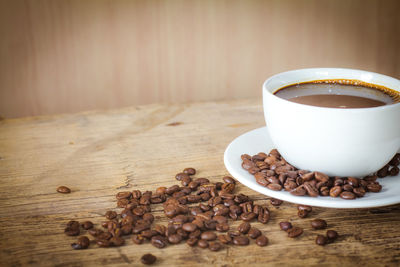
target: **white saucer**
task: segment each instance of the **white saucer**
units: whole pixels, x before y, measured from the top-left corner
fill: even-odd
[[[378,207],[400,203],[400,175],[392,177],[387,177],[382,179],[378,179],[382,187],[382,191],[378,193],[367,193],[364,197],[351,200],[345,200],[340,198],[324,197],[295,196],[286,191],[274,191],[260,185],[255,181],[254,177],[241,167],[241,155],[246,154],[253,155],[262,152],[268,153],[274,147],[270,138],[266,127],[262,127],[248,132],[238,137],[229,144],[224,153],[224,163],[229,173],[241,183],[250,188],[262,194],[285,201],[299,204],[322,207],[335,208],[363,208]]]

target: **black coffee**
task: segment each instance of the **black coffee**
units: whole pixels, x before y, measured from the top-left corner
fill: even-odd
[[[379,86],[375,87],[369,84],[365,85],[366,86],[357,84],[357,81],[337,80],[339,81],[331,80],[327,81],[316,81],[291,85],[282,88],[275,92],[275,95],[293,102],[314,106],[334,108],[367,108],[393,104],[400,102],[400,93],[396,91]]]

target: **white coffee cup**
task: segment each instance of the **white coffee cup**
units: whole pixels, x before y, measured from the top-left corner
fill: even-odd
[[[369,83],[380,85],[400,92],[400,81],[391,77],[361,70],[334,68],[314,68],[290,71],[274,75],[263,83],[263,103],[265,119],[270,136],[275,146],[285,159],[294,166],[301,169],[323,172],[331,176],[345,176],[362,177],[378,170],[391,160],[400,148],[400,103],[370,108],[344,109],[319,107],[295,103],[276,96],[274,92],[283,87],[297,83],[317,80],[336,79],[358,80]]]

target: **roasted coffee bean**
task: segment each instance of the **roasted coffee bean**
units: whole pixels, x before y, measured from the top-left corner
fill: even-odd
[[[190,246],[195,246],[197,244],[198,240],[198,238],[194,237],[189,238],[186,242],[186,244],[188,244]]]
[[[283,202],[283,201],[278,199],[272,198],[271,197],[270,202],[273,206],[280,206]]]
[[[269,184],[268,183],[267,188],[274,191],[278,191],[282,190],[282,186],[279,184],[271,184],[273,183]]]
[[[303,185],[306,190],[308,195],[312,197],[317,197],[319,195],[319,191],[318,190],[312,183],[307,182],[306,181]]]
[[[391,168],[389,174],[392,176],[397,176],[399,173],[399,167],[395,166]]]
[[[163,195],[166,193],[166,187],[162,186],[163,187],[158,187],[156,190],[156,194]]]
[[[149,224],[146,220],[145,222],[139,223],[138,223],[133,227],[132,232],[135,234],[141,233],[141,232],[150,228],[150,222]]]
[[[167,245],[167,241],[166,238],[160,235],[156,235],[151,238],[151,243],[154,247],[159,248],[163,248]]]
[[[199,185],[205,184],[209,184],[210,183],[209,179],[205,178],[198,178],[194,180],[194,181],[199,183]]]
[[[76,228],[80,229],[79,228],[79,222],[77,221],[71,221],[67,222],[67,227]]]
[[[69,188],[65,186],[59,186],[56,191],[60,193],[66,194],[71,193],[71,192],[70,188]]]
[[[331,241],[333,241],[338,238],[338,233],[336,231],[332,230],[328,230],[326,234],[327,238]]]
[[[167,195],[172,195],[174,193],[179,191],[180,189],[178,185],[174,185],[172,186],[167,188],[165,192]]]
[[[233,244],[241,246],[245,246],[249,244],[249,238],[248,238],[245,236],[236,236],[234,237],[233,238]]]
[[[286,231],[291,228],[292,228],[292,224],[289,222],[281,222],[279,223],[281,230]]]
[[[214,220],[208,220],[204,221],[204,227],[209,230],[215,230],[216,228],[217,222]]]
[[[233,183],[225,183],[221,186],[221,190],[222,190],[228,193],[232,193],[233,192],[235,188],[235,184]]]
[[[219,223],[217,224],[215,229],[219,232],[225,232],[229,230],[229,225],[226,223]]]
[[[284,185],[285,190],[290,192],[290,191],[294,190],[297,186],[297,184],[295,182],[288,179],[287,179]]]
[[[82,228],[86,230],[93,228],[93,223],[90,221],[85,221],[85,222],[81,224]]]
[[[192,191],[196,191],[199,185],[199,183],[195,181],[191,181],[188,185],[188,186]]]
[[[129,200],[127,199],[121,199],[117,201],[117,207],[121,208],[125,208],[129,203]]]
[[[179,181],[181,181],[185,178],[189,178],[189,175],[185,173],[178,173],[177,175],[176,173],[175,179]]]
[[[204,232],[201,235],[201,239],[209,241],[212,241],[216,239],[217,237],[217,236],[214,232],[208,231]]]
[[[242,209],[243,213],[252,212],[253,210],[253,202],[251,201],[247,201],[249,202],[242,203],[239,205]]]
[[[320,195],[323,196],[329,196],[329,190],[330,192],[329,187],[325,186],[323,186],[318,190],[320,191]]]
[[[188,186],[191,181],[192,183],[192,179],[188,176],[187,177],[183,177],[181,181],[182,186]]]
[[[150,223],[152,223],[154,220],[154,215],[150,213],[145,213],[144,215],[143,213],[142,219],[149,222]]]
[[[327,182],[329,180],[329,176],[323,173],[319,172],[314,172],[314,176],[317,181],[323,182]]]
[[[207,192],[203,192],[205,193],[201,193],[200,195],[203,201],[208,201],[211,197],[211,195]]]
[[[302,218],[306,218],[308,215],[310,213],[305,210],[298,210],[298,217]]]
[[[187,197],[187,201],[190,203],[196,203],[202,201],[202,197],[199,195],[188,195]]]
[[[242,213],[240,216],[241,220],[245,221],[247,222],[252,220],[257,217],[257,214],[256,214],[252,212],[245,212],[247,213]]]
[[[157,259],[156,256],[155,256],[151,254],[144,254],[141,258],[141,262],[146,265],[151,265],[155,263]]]
[[[132,194],[130,193],[132,192],[126,191],[124,192],[119,192],[116,194],[116,198],[119,200],[120,199],[126,199],[124,198],[128,199],[130,198]]]
[[[256,173],[255,178],[256,182],[262,186],[267,187],[269,183],[264,175],[257,175]]]
[[[188,237],[191,238],[195,237],[196,238],[200,238],[201,232],[202,234],[201,230],[198,229],[190,233]]]
[[[193,232],[197,229],[197,225],[193,223],[185,223],[184,225],[183,223],[182,229],[188,232]]]
[[[343,191],[345,191],[352,192],[353,190],[353,186],[350,185],[350,184],[346,184],[342,186]]]
[[[396,166],[400,165],[400,153],[397,153],[392,159],[389,163],[391,166]]]
[[[119,229],[121,229],[122,235],[127,235],[131,234],[132,230],[132,225],[124,225]]]
[[[141,232],[141,236],[147,239],[151,239],[154,236],[159,235],[158,231],[154,230],[149,229],[145,230]]]
[[[100,247],[110,247],[112,245],[110,241],[109,240],[99,239],[97,240],[96,241],[97,245]]]
[[[177,244],[181,242],[182,241],[182,237],[181,236],[177,234],[173,234],[173,235],[168,236],[168,239],[169,243],[173,244]]]
[[[243,234],[247,234],[251,227],[251,224],[248,222],[244,222],[240,224],[237,229],[238,229],[239,232]]]
[[[262,211],[263,207],[262,209],[262,206],[258,205],[254,205],[253,208],[252,212],[256,214],[257,215],[259,215]]]
[[[247,154],[242,154],[241,157],[242,160],[251,160],[251,156]]]
[[[359,188],[355,188],[354,187],[353,192],[357,197],[363,197],[366,193],[365,189],[361,187],[357,187]]]
[[[367,176],[363,178],[364,181],[369,182],[375,182],[377,179],[378,178],[377,175],[369,175],[371,176]]]
[[[327,242],[327,238],[325,236],[321,235],[317,235],[315,242],[318,246],[319,245],[324,246]]]
[[[226,176],[222,178],[225,183],[229,183],[236,184],[235,178],[234,180],[233,178],[229,176]]]
[[[214,220],[219,224],[223,224],[228,222],[228,221],[227,217],[223,216],[214,216],[213,219]]]
[[[112,245],[115,246],[122,246],[125,242],[125,240],[121,237],[113,236],[115,237],[113,237],[109,240]]]
[[[382,187],[379,183],[373,182],[367,184],[367,188],[369,192],[380,192],[382,188]]]
[[[196,174],[196,170],[193,168],[186,168],[183,170],[183,174],[184,173],[188,175],[195,175]]]
[[[359,185],[359,179],[354,177],[348,177],[347,180],[348,184],[349,184],[354,187],[358,187]]]
[[[291,190],[290,193],[296,196],[304,196],[306,193],[306,191],[302,185],[299,186]]]
[[[338,185],[336,186],[335,186],[330,189],[330,193],[329,193],[331,197],[338,197],[342,192],[342,187]]]
[[[107,211],[105,215],[106,218],[110,220],[111,220],[117,217],[117,213],[114,211]]]
[[[218,235],[218,239],[221,243],[226,244],[230,244],[232,242],[232,238],[228,235]]]
[[[72,243],[71,246],[73,249],[77,250],[82,249],[86,249],[88,248],[90,244],[90,240],[85,236],[80,236],[77,241],[76,243]]]
[[[293,238],[300,236],[303,232],[303,229],[299,227],[293,227],[287,230],[288,236],[288,237]]]
[[[140,234],[136,234],[132,236],[132,241],[136,244],[142,244],[144,242],[145,238]]]
[[[264,224],[268,223],[268,222],[270,218],[270,213],[268,208],[266,207],[264,207],[261,211],[260,209],[257,219],[260,223]]]
[[[222,246],[220,242],[215,241],[213,242],[209,242],[209,249],[212,251],[219,251],[222,247]]]
[[[166,227],[163,225],[155,225],[154,230],[158,232],[158,234],[164,236],[166,232]]]
[[[132,197],[133,199],[137,199],[137,200],[141,198],[142,194],[140,190],[133,190],[132,193]]]
[[[269,240],[268,239],[266,236],[262,235],[261,235],[258,237],[257,238],[255,242],[258,246],[262,247],[267,245]]]
[[[378,169],[377,176],[380,178],[386,177],[389,173],[389,165],[386,165],[383,167],[379,170]]]
[[[321,219],[315,219],[311,221],[311,224],[312,228],[317,229],[325,229],[327,226],[327,224],[325,220]]]
[[[208,247],[209,245],[209,244],[206,240],[202,239],[201,239],[199,240],[198,240],[197,244],[200,248],[204,248],[203,249]]]
[[[76,236],[80,234],[80,230],[78,225],[78,227],[71,226],[67,226],[64,230],[64,233],[69,236]]]
[[[298,205],[297,208],[299,210],[303,210],[309,212],[313,211],[312,210],[312,207],[307,205]]]
[[[316,173],[312,172],[308,172],[310,173],[306,173],[302,175],[301,174],[301,178],[305,181],[309,181],[313,179],[314,179],[314,174]]]
[[[351,199],[355,199],[356,197],[357,196],[353,193],[348,191],[343,191],[340,195],[341,198],[351,200]]]
[[[103,233],[103,231],[99,229],[92,228],[88,230],[88,232],[91,236],[96,237],[102,233]]]
[[[112,238],[112,234],[109,232],[103,232],[99,234],[98,234],[96,239],[108,240]]]
[[[261,231],[258,229],[254,227],[250,227],[252,228],[248,231],[248,236],[253,239],[254,239],[258,238],[261,234]]]

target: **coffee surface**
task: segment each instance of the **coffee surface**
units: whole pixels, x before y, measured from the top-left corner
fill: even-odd
[[[397,103],[396,99],[396,95],[391,95],[380,89],[359,85],[345,84],[341,84],[333,82],[311,82],[291,85],[280,89],[274,94],[277,96],[297,103],[321,107],[338,108],[366,108],[375,107]]]
[[[355,96],[347,95],[338,95],[327,94],[323,95],[312,95],[302,96],[296,97],[289,99],[290,101],[302,104],[317,106],[321,107],[338,108],[363,108],[376,107],[386,105],[386,103],[381,101],[376,100],[364,97]]]

